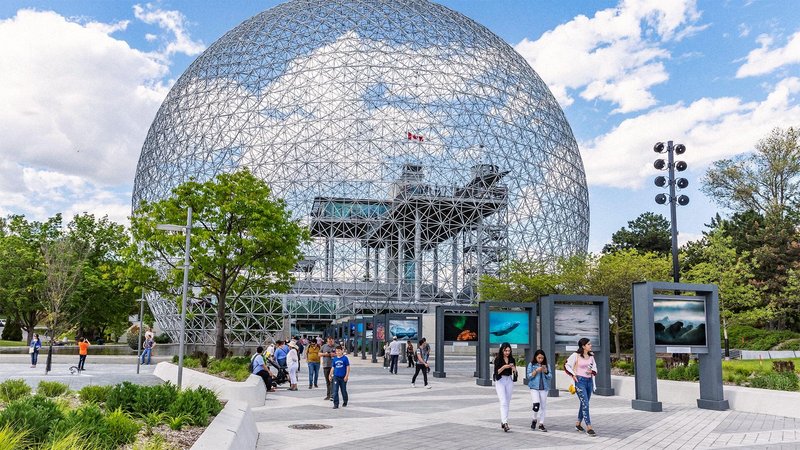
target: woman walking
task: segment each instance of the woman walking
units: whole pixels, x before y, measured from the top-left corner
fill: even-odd
[[[411,340],[408,340],[407,343],[406,348],[407,368],[411,368],[414,367],[414,356],[415,354],[414,347]]]
[[[297,372],[299,368],[299,360],[298,347],[295,342],[291,341],[288,345],[290,349],[287,354],[286,361],[289,373],[290,379],[290,391],[297,391]]]
[[[34,333],[30,345],[29,352],[31,355],[31,368],[35,368],[38,362],[38,357],[40,350],[42,346],[41,341],[38,334]]]
[[[548,393],[550,386],[551,374],[547,363],[546,356],[543,350],[539,349],[535,353],[532,360],[527,367],[527,377],[532,399],[532,408],[533,412],[531,428],[535,430],[538,422],[539,431],[548,432],[544,425],[546,410],[546,404]]]
[[[580,407],[575,428],[579,433],[584,431],[591,436],[595,438],[596,434],[592,427],[589,410],[589,404],[593,388],[593,378],[596,374],[596,364],[593,354],[591,341],[587,338],[581,338],[578,342],[578,350],[570,356],[565,364],[565,370],[569,376],[571,376],[574,382],[577,395],[580,401]],[[586,431],[581,425],[582,420],[586,425]]]
[[[501,428],[507,433],[510,428],[508,424],[509,406],[513,390],[513,384],[514,380],[517,376],[516,362],[513,356],[511,347],[508,342],[503,342],[494,361],[494,375],[496,391],[500,402]]]
[[[320,367],[320,346],[316,340],[312,339],[309,343],[306,351],[309,374],[309,389],[313,387],[318,387],[318,379]]]

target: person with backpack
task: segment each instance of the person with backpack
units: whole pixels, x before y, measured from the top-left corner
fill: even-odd
[[[274,392],[272,385],[272,375],[267,366],[266,365],[263,355],[264,348],[260,346],[256,350],[256,354],[251,359],[250,365],[251,373],[261,377],[265,384],[266,392]]]
[[[287,364],[286,360],[288,352],[288,347],[283,340],[278,340],[276,343],[275,356],[275,360],[277,364],[287,370]]]
[[[578,342],[578,350],[570,356],[565,364],[565,371],[573,380],[576,393],[580,401],[580,406],[575,427],[576,431],[585,432],[592,437],[596,437],[596,433],[592,428],[589,410],[589,404],[593,388],[593,376],[597,374],[596,364],[592,350],[592,344],[588,338],[581,338]],[[582,420],[586,425],[586,430],[581,425]]]
[[[539,349],[534,354],[533,358],[527,367],[526,373],[532,398],[532,407],[533,413],[531,429],[536,430],[538,421],[538,429],[543,432],[548,432],[544,425],[546,410],[546,403],[552,375],[548,367],[546,356],[543,350]]]

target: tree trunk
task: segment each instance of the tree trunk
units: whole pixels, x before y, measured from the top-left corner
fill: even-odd
[[[226,292],[223,291],[219,293],[218,299],[216,325],[215,358],[219,360],[226,356],[225,339],[225,328],[226,296]]]
[[[620,328],[618,324],[615,324],[614,331],[614,338],[615,342],[616,356],[617,360],[621,359],[620,335]]]

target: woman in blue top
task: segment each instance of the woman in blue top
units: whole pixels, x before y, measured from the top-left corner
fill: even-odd
[[[528,364],[526,373],[533,403],[533,411],[531,428],[535,430],[538,422],[540,431],[547,432],[544,423],[546,411],[546,402],[552,376],[548,366],[545,354],[540,348],[535,353],[531,362]]]
[[[38,334],[34,334],[32,339],[30,345],[29,353],[31,354],[31,367],[34,368],[36,367],[38,360],[38,356],[42,345]]]

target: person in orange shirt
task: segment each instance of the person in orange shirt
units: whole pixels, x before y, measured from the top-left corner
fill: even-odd
[[[86,357],[88,354],[88,349],[90,345],[89,340],[84,337],[78,338],[79,356],[78,370],[81,371],[85,370],[85,365]]]

